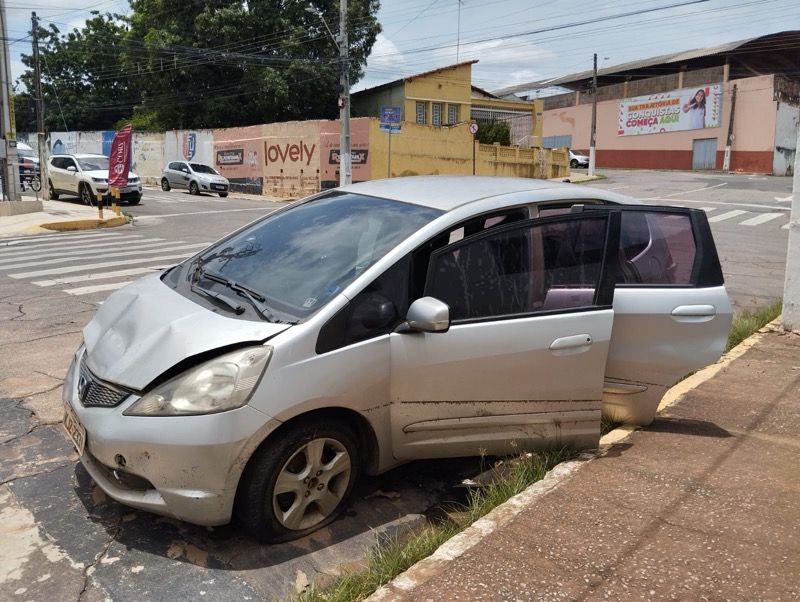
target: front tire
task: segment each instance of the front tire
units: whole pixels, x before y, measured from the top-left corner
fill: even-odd
[[[59,194],[58,193],[54,191],[54,187],[53,186],[52,181],[48,180],[49,194],[49,198],[52,200],[58,200],[59,196]]]
[[[570,167],[573,168],[577,168],[579,164],[577,160],[574,159],[570,161]]]
[[[169,182],[166,178],[162,178],[161,181],[161,187],[162,191],[169,192],[171,188]]]
[[[138,205],[142,199],[142,195],[141,194],[134,196],[130,197],[128,201],[127,200],[128,205]]]
[[[189,193],[192,195],[199,195],[199,190],[198,186],[196,182],[192,181],[189,186]]]
[[[93,206],[94,201],[91,189],[86,183],[81,184],[79,194],[81,200],[84,204],[89,206]]]
[[[228,194],[227,192],[220,192],[218,197],[225,198],[229,195]]]
[[[236,515],[240,522],[261,541],[274,543],[292,540],[308,534],[332,522],[344,508],[359,473],[359,453],[356,436],[347,424],[336,421],[318,419],[295,425],[264,445],[254,454],[244,472],[237,496]]]

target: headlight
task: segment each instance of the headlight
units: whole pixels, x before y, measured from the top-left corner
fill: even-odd
[[[94,182],[99,183],[106,183],[107,181],[107,179],[101,178],[97,178],[93,177],[90,179]]]
[[[145,395],[123,413],[129,416],[168,416],[210,414],[238,408],[246,404],[272,356],[272,347],[266,346],[250,347],[226,354],[199,365],[161,384]]]
[[[62,389],[62,400],[66,402],[70,400],[75,384],[75,371],[76,373],[78,359],[84,352],[85,345],[83,341],[74,354],[70,365],[65,377]]]

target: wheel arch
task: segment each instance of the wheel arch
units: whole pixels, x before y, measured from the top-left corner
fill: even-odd
[[[379,451],[377,435],[369,421],[360,413],[352,409],[341,407],[328,407],[312,410],[299,414],[287,420],[270,432],[258,445],[254,447],[242,469],[236,486],[238,499],[238,494],[249,465],[260,450],[297,424],[308,420],[339,421],[352,427],[357,438],[358,450],[361,457],[361,471],[366,474],[374,474],[378,471],[379,459]]]

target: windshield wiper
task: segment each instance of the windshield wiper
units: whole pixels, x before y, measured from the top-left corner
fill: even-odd
[[[244,307],[240,304],[225,295],[207,289],[195,283],[191,283],[191,290],[218,301],[230,309],[237,315],[241,315],[244,311]]]
[[[245,297],[249,301],[251,305],[262,318],[270,322],[279,322],[271,312],[265,308],[262,304],[266,299],[261,293],[224,276],[210,271],[200,270],[198,280],[204,278],[224,285]]]

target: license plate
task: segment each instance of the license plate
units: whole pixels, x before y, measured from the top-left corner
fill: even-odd
[[[65,414],[63,422],[64,427],[69,437],[75,446],[79,456],[83,455],[86,439],[86,430],[80,422],[69,404],[65,402]]]
[[[212,189],[217,190],[225,190],[225,186],[220,184],[212,184],[211,187]]]

